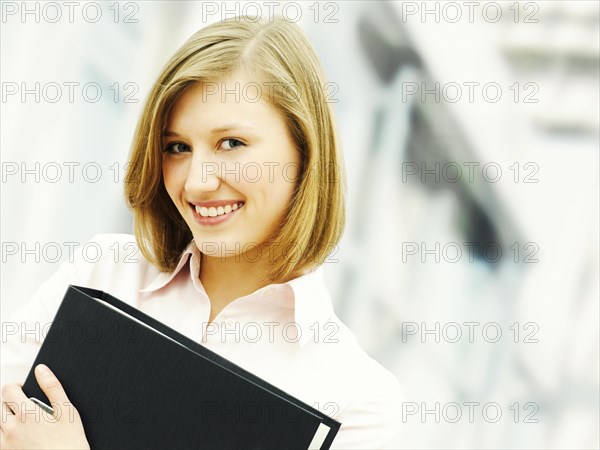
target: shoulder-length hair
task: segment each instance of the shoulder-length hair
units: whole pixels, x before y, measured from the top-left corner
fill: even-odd
[[[183,251],[194,237],[167,193],[162,176],[162,133],[174,104],[184,90],[194,83],[219,80],[241,68],[271,86],[269,102],[283,114],[300,156],[300,167],[292,201],[284,220],[273,236],[273,253],[270,276],[272,281],[282,280],[292,273],[320,265],[336,247],[342,236],[345,224],[345,199],[346,185],[343,161],[336,132],[332,108],[327,98],[328,91],[323,70],[313,48],[300,28],[279,16],[269,20],[246,16],[240,16],[209,25],[195,33],[168,61],[149,94],[134,135],[125,182],[126,201],[134,216],[134,231],[140,250],[146,259],[162,271],[173,271]]]

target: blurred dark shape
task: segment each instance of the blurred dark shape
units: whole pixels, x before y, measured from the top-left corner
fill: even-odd
[[[367,16],[363,15],[359,18],[358,29],[359,41],[366,56],[373,66],[378,77],[385,84],[389,84],[394,78],[398,71],[407,66],[412,66],[417,68],[421,68],[422,62],[417,52],[411,46],[400,25],[396,23],[395,16],[395,12],[391,9],[387,3],[378,3],[382,8],[387,10],[382,16],[387,18],[393,23],[383,25],[395,35],[392,41],[381,31],[382,23],[374,24]]]
[[[425,177],[426,182],[421,183],[425,189],[432,191],[449,190],[453,192],[461,206],[457,220],[457,227],[462,234],[466,242],[475,242],[479,244],[473,247],[473,257],[481,261],[490,262],[490,257],[484,257],[483,250],[487,244],[501,244],[501,239],[488,213],[473,197],[469,191],[469,185],[462,181],[467,177],[461,177],[460,182],[451,182],[442,177],[437,181],[433,181],[433,177]],[[453,141],[454,136],[445,136],[441,140],[432,129],[422,108],[416,107],[411,110],[411,119],[410,134],[407,144],[405,159],[421,167],[422,163],[427,168],[434,168],[437,162],[442,167],[451,162],[448,156],[448,149],[443,146],[443,142]],[[497,264],[490,264],[495,268]]]
[[[373,2],[369,8],[365,7],[358,21],[359,44],[378,78],[385,86],[390,86],[402,70],[414,68],[422,81],[432,86],[435,79],[414,47],[396,12],[388,2]],[[420,102],[404,103],[398,98],[398,107],[410,108],[410,130],[405,149],[400,142],[397,151],[402,153],[401,162],[424,163],[426,168],[434,168],[438,162],[441,167],[453,161],[476,161],[480,160],[472,144],[468,142],[457,121],[442,102]],[[497,221],[509,222],[493,189],[488,185],[462,181],[454,183],[442,179],[438,180],[426,176],[425,180],[417,181],[426,191],[451,190],[459,201],[456,227],[467,242],[474,242],[478,244],[474,249],[474,258],[490,263],[493,268],[498,266],[483,256],[482,249],[489,243],[495,243],[504,251],[503,240],[498,231]],[[385,112],[380,106],[376,111],[370,148],[374,157],[381,147],[379,136]],[[370,186],[374,177],[373,168],[366,164],[361,181],[363,187],[360,191],[364,201],[368,201]],[[365,217],[357,217],[357,238],[363,233]],[[398,167],[398,177],[401,177],[401,167]]]

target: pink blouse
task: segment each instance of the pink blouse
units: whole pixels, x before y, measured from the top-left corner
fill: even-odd
[[[31,300],[15,311],[3,325],[1,372],[2,384],[23,383],[69,284],[85,286],[105,291],[137,308],[258,376],[343,423],[331,447],[336,449],[381,448],[399,448],[398,433],[400,428],[402,395],[397,379],[360,348],[354,335],[336,316],[324,281],[323,266],[288,282],[268,285],[227,305],[209,325],[210,301],[199,278],[200,253],[193,240],[184,251],[176,268],[172,273],[161,273],[140,254],[134,235],[104,234],[95,237],[76,251],[73,260],[64,262],[53,276],[41,285]]]

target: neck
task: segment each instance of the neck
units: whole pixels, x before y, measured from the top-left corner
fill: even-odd
[[[250,294],[263,287],[273,283],[283,283],[307,273],[304,271],[298,271],[281,280],[273,281],[269,280],[269,269],[271,268],[268,256],[255,260],[255,253],[251,255],[235,255],[228,257],[208,256],[202,253],[199,278],[209,298],[211,305],[210,322],[229,304],[236,299]]]
[[[208,294],[212,292],[220,296],[228,293],[236,296],[231,300],[249,294],[260,288],[269,284],[267,279],[268,265],[263,261],[258,260],[253,262],[244,258],[244,254],[225,258],[209,256],[201,253],[200,279]]]

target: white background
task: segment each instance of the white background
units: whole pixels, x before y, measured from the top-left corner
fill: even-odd
[[[599,444],[598,303],[598,2],[520,2],[475,2],[471,21],[467,2],[352,2],[276,2],[272,8],[302,26],[317,50],[330,81],[337,85],[335,108],[346,161],[349,195],[347,231],[333,262],[325,267],[339,317],[354,330],[367,351],[400,378],[406,393],[402,427],[405,448],[541,448],[597,448]],[[1,43],[2,272],[1,317],[28,300],[39,285],[69,256],[69,246],[84,243],[98,233],[131,232],[131,218],[123,203],[122,184],[131,138],[144,99],[165,61],[193,32],[230,12],[269,13],[269,7],[259,2],[76,2],[71,18],[65,2],[2,2]],[[388,47],[409,46],[423,62],[419,67],[402,66],[393,79],[382,83],[370,59],[377,53],[364,47],[361,21],[371,22]],[[482,230],[469,213],[474,205],[489,221],[505,251],[500,261],[470,260],[466,251],[453,263],[455,245],[466,242],[465,229]],[[479,163],[478,181],[440,184],[402,172],[417,154],[433,163]],[[465,95],[453,102],[451,87],[468,83],[500,85],[503,98],[492,103],[477,89],[472,103]],[[407,148],[415,108],[421,111],[431,127],[412,154]],[[435,94],[403,96],[407,88],[425,82],[449,89],[437,100]],[[481,168],[488,163],[503,169],[497,182],[481,180]],[[431,253],[406,254],[407,242],[435,251]],[[534,103],[525,102],[525,83],[535,83]],[[89,82],[103,89],[94,103],[95,89],[81,90]],[[77,83],[71,103],[67,83]],[[475,402],[473,420],[469,420],[468,402]],[[514,102],[515,82],[521,97]],[[23,96],[23,87],[34,91]],[[502,18],[495,15],[499,4]]]

